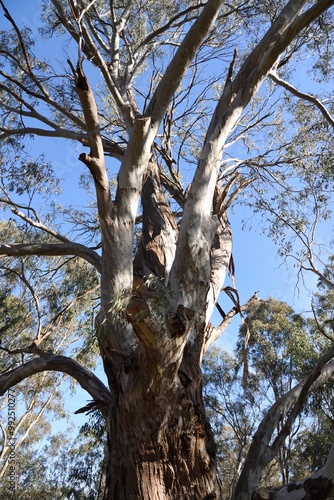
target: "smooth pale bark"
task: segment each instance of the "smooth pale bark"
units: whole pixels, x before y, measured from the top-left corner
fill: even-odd
[[[256,93],[271,68],[275,66],[281,55],[298,33],[325,10],[334,3],[333,1],[319,2],[301,15],[300,11],[307,1],[290,0],[259,43],[246,59],[235,78],[228,82],[218,103],[209,126],[205,141],[184,208],[175,260],[171,273],[172,290],[175,294],[180,288],[185,295],[184,300],[188,307],[191,307],[191,302],[196,300],[198,293],[197,287],[190,286],[192,279],[191,273],[183,274],[185,254],[193,262],[197,262],[197,283],[205,288],[210,271],[207,261],[202,256],[206,254],[208,249],[219,226],[218,217],[211,213],[213,199],[219,173],[223,147],[228,136],[242,113]],[[221,276],[221,283],[223,283],[225,275],[222,271]],[[211,289],[208,287],[206,294]],[[201,304],[197,303],[196,308]]]
[[[146,111],[146,115],[151,116],[152,122],[157,130],[163,118],[164,114],[184,76],[189,68],[198,50],[213,27],[224,1],[222,0],[208,0],[200,14],[189,30],[176,53],[165,72],[154,94]]]
[[[268,488],[263,487],[256,490],[252,496],[252,500],[319,500],[324,500],[334,493],[334,445],[332,445],[325,466],[313,474],[306,478],[294,482],[282,487]]]

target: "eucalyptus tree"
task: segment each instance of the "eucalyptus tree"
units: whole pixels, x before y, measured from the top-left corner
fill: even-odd
[[[321,56],[316,68],[330,78],[332,0],[266,3],[213,0],[205,2],[164,1],[44,0],[42,45],[34,44],[32,33],[11,15],[4,2],[0,2],[8,27],[1,32],[1,53],[0,83],[2,122],[0,129],[4,158],[1,167],[1,202],[6,216],[11,210],[20,236],[1,240],[0,251],[6,266],[14,265],[15,259],[29,258],[49,282],[54,301],[50,303],[47,292],[36,305],[35,337],[17,353],[8,348],[8,355],[15,357],[17,365],[0,376],[1,393],[34,374],[51,370],[68,374],[86,390],[92,399],[85,410],[99,409],[107,423],[107,498],[219,498],[214,441],[202,402],[201,364],[205,352],[240,306],[235,288],[224,286],[235,305],[219,327],[212,327],[209,321],[229,271],[233,274],[232,233],[226,211],[239,200],[242,192],[258,198],[285,190],[287,181],[311,171],[322,174],[317,153],[303,163],[291,146],[294,131],[289,130],[289,113],[282,112],[282,79],[293,71],[294,61],[321,48]],[[311,387],[324,383],[333,374],[332,351],[316,363],[309,376],[276,402],[256,434],[234,498],[249,499],[258,484],[261,472],[277,451],[279,443],[268,444],[279,419],[287,419],[278,442],[297,416]],[[79,159],[85,172],[81,184],[94,188],[94,202],[84,211],[79,199],[77,208],[62,208],[53,201],[51,173],[46,174],[45,162],[19,161],[32,137],[62,139],[81,146]],[[74,349],[57,350],[57,327],[66,328],[64,309],[80,323],[85,299],[95,320],[94,332],[83,331],[81,343],[79,326],[68,332],[79,338]],[[88,367],[90,351],[98,350],[107,381],[103,383]],[[329,125],[330,114],[318,97],[311,97],[320,119]],[[325,496],[334,475],[329,461],[323,472]],[[295,498],[315,481],[312,477],[285,495]],[[81,269],[79,284],[71,287],[71,275]],[[47,47],[59,48],[58,54],[45,56]],[[49,321],[55,341],[48,345]],[[87,356],[75,356],[82,347]],[[85,268],[88,282],[85,293],[84,276]],[[62,320],[57,324],[57,306]],[[35,191],[35,183],[46,188]]]
[[[36,375],[18,385],[6,398],[2,398],[0,404],[0,477],[4,490],[11,485],[6,481],[12,464],[17,460],[19,464],[26,463],[18,458],[34,452],[34,448],[39,441],[51,433],[51,418],[64,416],[63,407],[64,401],[60,387],[64,381],[65,375],[48,372]],[[28,349],[21,350],[21,346],[27,346],[30,338],[35,332],[33,327],[35,320],[33,309],[27,309],[24,296],[26,291],[25,287],[21,287],[22,292],[21,296],[13,290],[19,286],[14,268],[8,269],[3,261],[2,271],[4,275],[0,277],[0,301],[1,309],[0,332],[0,359],[1,373],[21,364],[24,356]],[[23,272],[23,265],[19,267],[22,273],[21,278],[29,274],[27,267]],[[22,464],[19,471],[23,473]],[[7,496],[10,495],[8,488]],[[4,498],[6,494],[2,491]]]
[[[204,378],[204,398],[216,436],[218,464],[221,475],[223,498],[234,499],[234,493],[242,467],[247,455],[254,433],[272,405],[292,389],[301,378],[305,377],[317,358],[330,347],[313,321],[294,312],[292,308],[285,303],[271,299],[254,301],[248,308],[244,316],[244,321],[239,330],[239,340],[233,355],[216,348],[211,349],[203,362]],[[278,453],[261,473],[261,485],[287,483],[323,466],[331,444],[331,438],[328,429],[332,422],[330,409],[333,396],[333,386],[329,383],[312,394],[303,410],[294,423],[290,432],[281,443]],[[247,347],[247,385],[243,387],[245,325],[247,325],[249,336]],[[271,438],[273,440],[284,425],[284,421],[278,421],[276,429]]]
[[[257,405],[261,410],[258,414],[258,422],[252,425],[257,427],[268,411],[269,407],[292,390],[296,384],[306,376],[318,358],[329,350],[331,345],[323,336],[318,327],[309,317],[298,314],[287,304],[270,298],[253,304],[248,310],[245,319],[249,329],[249,339],[247,345],[247,360],[252,384],[250,388],[252,392],[248,399],[249,410],[251,415],[256,401],[255,395],[259,395]],[[322,425],[320,425],[319,412],[321,405],[315,403],[323,400],[324,410],[326,405],[326,392],[330,400],[333,393],[331,382],[311,393],[305,406],[291,426],[290,431],[281,442],[279,451],[270,465],[275,469],[278,477],[277,482],[288,483],[292,480],[296,480],[305,465],[309,467],[313,452],[307,450],[306,436],[310,427],[314,429],[318,426],[319,434],[319,444],[322,448],[323,459],[327,456],[331,443],[331,439],[326,445],[320,437]],[[244,334],[241,328],[236,351],[239,359],[239,367],[244,356]],[[286,422],[278,421],[276,430],[271,439],[280,433]],[[269,484],[268,479],[262,475],[262,483]],[[307,469],[314,471],[314,466]]]

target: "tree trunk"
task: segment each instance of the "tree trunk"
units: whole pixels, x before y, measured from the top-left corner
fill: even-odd
[[[190,499],[219,499],[219,493],[215,463],[215,446],[212,433],[204,411],[201,392],[201,384],[192,380],[180,370],[170,388],[160,392],[160,396],[156,397],[150,390],[145,394],[135,389],[131,393],[124,394],[121,388],[114,394],[115,402],[110,424],[110,458],[108,466],[108,500],[120,500],[141,499],[145,500]]]

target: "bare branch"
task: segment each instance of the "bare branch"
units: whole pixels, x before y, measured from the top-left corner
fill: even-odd
[[[168,30],[170,27],[175,26],[175,24],[180,18],[184,17],[191,12],[195,11],[201,8],[206,4],[202,3],[198,3],[198,4],[191,6],[184,10],[178,13],[174,16],[169,19],[168,23],[156,30],[152,32],[140,43],[139,47],[144,47],[151,42],[161,34]],[[176,25],[176,26],[180,26],[185,23],[183,21]]]
[[[0,198],[0,203],[6,204],[10,206],[12,212],[33,227],[35,227],[41,230],[59,240],[65,243],[71,243],[71,241],[67,238],[51,228],[42,223],[39,218],[36,212],[33,208],[18,204],[9,199],[5,198]],[[22,212],[19,208],[25,209],[33,212],[37,220],[33,220]]]
[[[229,312],[225,313],[223,311],[223,319],[219,326],[215,327],[211,325],[208,326],[206,334],[206,341],[204,351],[204,355],[212,344],[214,342],[218,339],[225,330],[235,316],[245,311],[255,302],[263,299],[258,299],[257,292],[249,299],[243,304],[238,307],[233,307]],[[218,306],[218,302],[216,305]]]
[[[208,0],[199,16],[189,30],[163,76],[150,102],[146,111],[146,115],[151,116],[152,126],[157,129],[170,102],[173,95],[178,87],[190,65],[196,53],[212,28],[222,6],[224,2],[221,0]]]
[[[20,244],[14,245],[0,244],[0,255],[4,255],[12,257],[29,255],[52,256],[57,256],[74,255],[82,258],[94,266],[99,273],[101,273],[101,257],[94,251],[83,245],[74,243],[63,243],[61,244]]]
[[[97,197],[99,215],[104,221],[110,211],[112,203],[110,192],[109,182],[104,159],[104,153],[102,137],[100,131],[98,112],[93,92],[83,71],[81,64],[78,61],[77,70],[76,90],[79,96],[84,114],[90,149],[90,154],[81,154],[79,158],[89,169],[94,179]]]
[[[111,401],[111,395],[107,388],[96,375],[73,359],[59,355],[45,354],[43,357],[35,358],[12,370],[0,375],[0,395],[4,395],[7,390],[22,381],[37,373],[48,371],[56,371],[66,373],[76,380],[84,390],[86,390],[94,400],[98,401],[103,400],[108,406]]]
[[[84,134],[71,131],[57,127],[53,130],[49,130],[35,127],[26,127],[11,129],[7,129],[0,126],[0,140],[13,136],[35,135],[41,137],[67,138],[77,141],[84,142],[85,138]]]
[[[85,43],[82,49],[87,58],[97,67],[99,68],[105,80],[107,86],[113,97],[126,125],[128,131],[131,131],[133,119],[131,106],[126,102],[124,100],[119,89],[110,74],[110,71],[99,50],[91,38],[84,22],[82,22],[81,25],[82,35],[84,39]],[[80,33],[76,30],[71,22],[65,14],[58,0],[51,0],[63,25],[78,44],[80,43]]]
[[[320,111],[328,123],[334,128],[334,119],[324,105],[314,96],[310,94],[306,93],[300,91],[291,84],[286,81],[282,79],[278,76],[277,72],[271,71],[268,76],[276,83],[284,88],[294,95],[299,98],[307,101],[311,103],[317,107]]]
[[[313,302],[312,301],[311,305],[313,316],[316,323],[317,328],[321,334],[329,340],[334,343],[334,337],[326,333],[324,326],[320,325],[316,312],[314,306]]]
[[[51,97],[48,92],[44,89],[43,94],[38,94],[33,91],[22,82],[17,79],[12,77],[8,74],[0,70],[0,73],[4,78],[12,83],[27,95],[49,104],[51,108],[53,108],[58,111],[73,122],[77,126],[82,129],[84,129],[84,122],[77,116],[53,99]],[[9,92],[18,102],[23,102],[22,97],[16,92],[8,87],[3,86],[3,88]],[[20,68],[23,73],[27,73],[25,69],[16,58],[13,58],[12,55],[8,55],[7,57],[14,60],[18,68]],[[19,110],[14,110],[18,114],[19,114]],[[3,102],[2,105],[6,105]]]

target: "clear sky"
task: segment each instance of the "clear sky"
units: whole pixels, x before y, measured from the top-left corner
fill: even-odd
[[[20,26],[23,24],[27,25],[34,33],[41,25],[40,15],[42,11],[42,4],[41,0],[4,0],[5,7],[10,11],[18,25]],[[3,18],[1,15],[0,27],[2,26]]]

